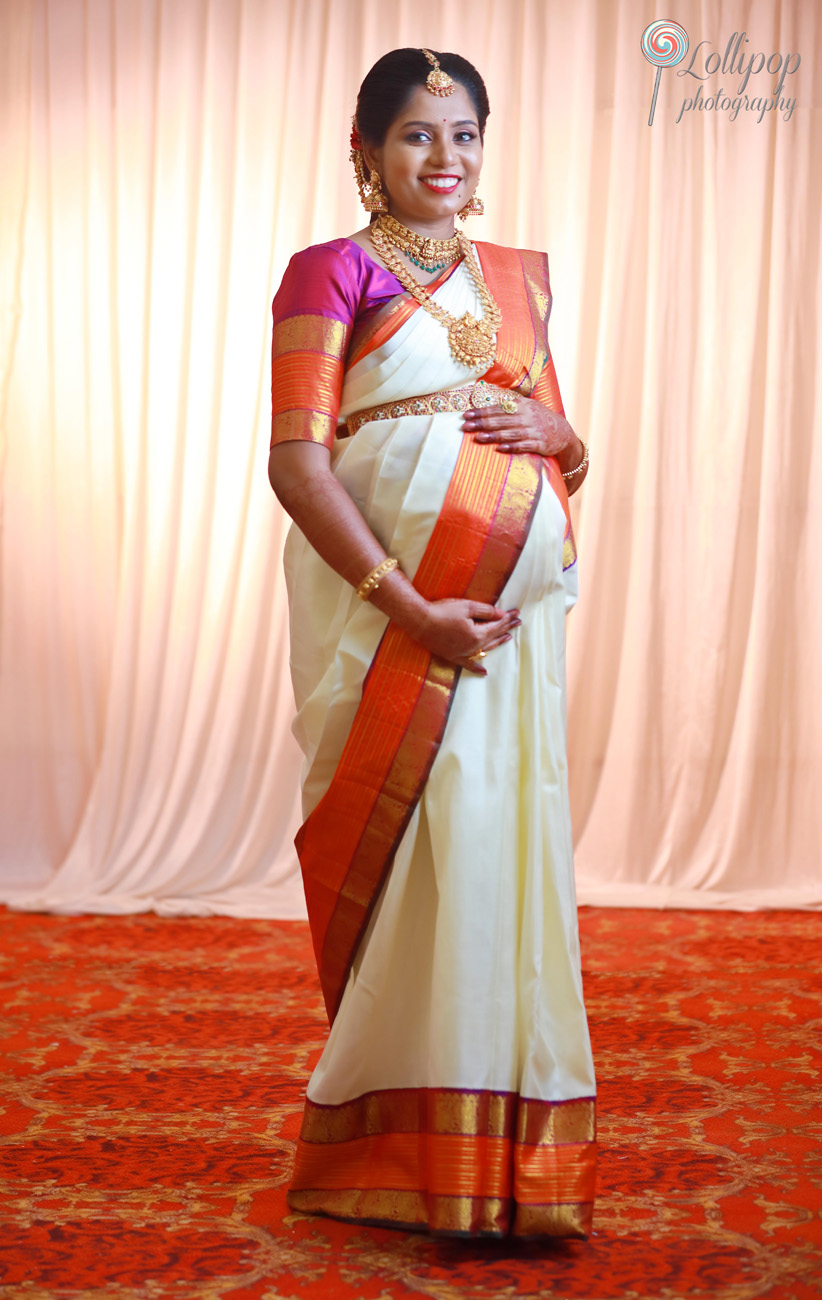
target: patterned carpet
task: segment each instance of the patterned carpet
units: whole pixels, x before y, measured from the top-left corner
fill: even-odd
[[[306,925],[287,922],[137,917],[57,917],[0,912],[2,1097],[0,1122],[0,1296],[141,1300],[262,1300],[541,1297],[569,1300],[800,1300],[822,1294],[822,975],[822,916],[814,914],[657,913],[583,909],[581,919],[587,997],[600,1085],[601,1179],[595,1235],[587,1242],[540,1245],[430,1240],[426,1236],[350,1226],[288,1212],[284,1199],[305,1081],[324,1039],[325,1025]]]

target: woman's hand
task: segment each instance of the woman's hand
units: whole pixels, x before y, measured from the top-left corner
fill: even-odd
[[[479,675],[488,675],[480,659],[476,657],[479,651],[487,653],[510,640],[514,628],[520,626],[521,620],[518,610],[503,611],[492,605],[464,599],[447,599],[428,603],[418,619],[411,625],[406,625],[406,631],[423,647],[439,657]]]
[[[385,558],[385,553],[349,494],[331,472],[328,448],[315,444],[295,441],[274,445],[269,458],[269,478],[280,501],[320,556],[356,589],[365,575]],[[503,612],[492,605],[461,599],[428,602],[398,568],[384,576],[370,598],[371,603],[432,653],[477,674],[487,675],[479,660],[469,658],[479,650],[487,652],[511,638],[511,632],[521,621],[517,610]]]
[[[516,412],[507,413],[499,405],[466,411],[463,420],[463,430],[473,434],[477,442],[498,443],[497,450],[503,454],[530,453],[557,459],[561,472],[570,472],[582,462],[584,451],[582,443],[567,420],[535,399],[516,395]],[[586,475],[582,473],[568,484],[569,495],[580,486]]]

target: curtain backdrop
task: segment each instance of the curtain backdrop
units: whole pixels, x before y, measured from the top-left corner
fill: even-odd
[[[677,1],[454,0],[18,0],[0,10],[0,430],[2,434],[2,704],[0,730],[0,895],[40,909],[302,915],[295,851],[299,757],[293,740],[281,550],[287,524],[268,486],[270,300],[291,252],[363,226],[348,156],[349,122],[361,76],[385,50],[405,44],[461,51],[486,75],[492,107],[481,190],[488,215],[469,226],[477,238],[549,251],[553,285],[552,346],[569,420],[591,446],[591,475],[574,502],[582,597],[569,622],[569,752],[580,900],[623,905],[820,906],[822,589],[822,270],[820,266],[822,9],[813,0]],[[704,62],[744,31],[741,56],[802,57],[781,88],[795,109],[731,109],[742,75]],[[656,72],[639,48],[644,27],[662,17],[682,23],[691,43],[684,63],[662,71],[653,126],[647,124]],[[778,76],[751,71],[746,94],[768,101]],[[698,92],[728,107],[680,108]]]

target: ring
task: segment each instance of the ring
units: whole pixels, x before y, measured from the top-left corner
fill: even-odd
[[[468,656],[468,660],[473,661],[480,660],[486,657],[486,650],[481,649]]]
[[[515,397],[506,395],[501,398],[500,405],[503,411],[507,413],[515,413],[517,410],[517,401]]]

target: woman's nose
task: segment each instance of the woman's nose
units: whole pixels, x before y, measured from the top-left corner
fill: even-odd
[[[439,165],[444,166],[456,163],[456,152],[450,136],[444,135],[437,135],[434,140],[431,152],[431,161]]]

